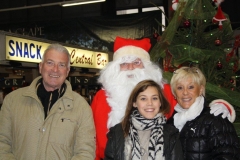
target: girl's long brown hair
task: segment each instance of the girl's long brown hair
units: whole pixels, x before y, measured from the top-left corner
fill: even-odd
[[[121,123],[122,123],[122,127],[124,132],[124,137],[126,137],[128,135],[130,127],[130,117],[133,111],[137,109],[138,108],[133,107],[133,103],[136,102],[137,98],[140,93],[144,91],[149,87],[155,87],[157,90],[159,95],[160,103],[161,101],[161,106],[159,112],[165,114],[169,113],[170,109],[170,105],[169,103],[163,94],[161,87],[154,81],[152,80],[144,80],[140,82],[135,86],[135,87],[131,93],[129,98],[128,101],[126,108],[125,115]]]

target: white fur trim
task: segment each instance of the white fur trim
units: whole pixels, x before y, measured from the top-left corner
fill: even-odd
[[[126,56],[133,55],[141,59],[142,59],[150,60],[150,57],[148,52],[143,49],[142,48],[129,45],[130,46],[125,46],[120,48],[116,51],[114,53],[113,57],[113,61],[114,61],[121,58],[122,57]]]
[[[226,101],[222,99],[215,99],[217,100],[213,100],[209,105],[210,106],[214,104],[215,103],[220,103],[224,104],[229,111],[231,116],[227,118],[230,120],[229,121],[233,123],[234,122],[236,117],[236,113],[234,108],[231,104]]]

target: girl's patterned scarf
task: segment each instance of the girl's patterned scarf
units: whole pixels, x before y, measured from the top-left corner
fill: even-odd
[[[148,160],[153,160],[157,159],[159,160],[163,159],[163,146],[164,142],[163,135],[163,125],[161,125],[166,123],[166,118],[160,113],[159,113],[152,119],[147,119],[143,117],[143,116],[139,114],[138,110],[136,110],[132,113],[131,118],[129,136],[131,140],[132,144],[131,159],[134,160],[140,160],[142,152],[141,154],[142,149],[140,145],[139,138],[137,130],[141,130],[142,131],[147,130],[151,130],[148,151],[149,155],[148,156]]]

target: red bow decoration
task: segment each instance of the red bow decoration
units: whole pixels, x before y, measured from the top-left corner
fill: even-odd
[[[237,50],[240,45],[240,35],[237,35],[235,38],[234,46],[233,47],[230,53],[227,54],[226,59],[227,63],[234,55],[236,49]],[[234,63],[233,69],[235,73],[237,71],[239,62],[238,63],[238,59],[236,59]]]
[[[173,57],[169,50],[167,48],[166,52],[166,56],[164,62],[165,62],[163,67],[164,71],[171,71],[169,72],[173,71],[173,68],[171,66],[172,57]]]

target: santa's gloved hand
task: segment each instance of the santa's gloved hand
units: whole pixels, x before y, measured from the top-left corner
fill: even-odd
[[[213,103],[215,104],[211,104],[210,107],[210,113],[213,114],[215,115],[213,116],[217,116],[221,114],[222,114],[222,118],[225,119],[223,118],[230,117],[231,116],[229,111],[228,110],[225,106],[226,105],[224,105],[220,103]]]
[[[223,119],[227,117],[229,121],[233,123],[235,121],[236,115],[235,110],[231,104],[230,104],[226,101],[222,99],[218,99],[213,101],[209,104],[210,109],[210,113],[213,114],[215,115],[213,116],[219,116],[217,115],[222,114],[222,117]]]

